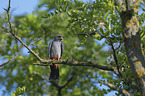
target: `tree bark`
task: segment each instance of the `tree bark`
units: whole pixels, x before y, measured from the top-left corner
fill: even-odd
[[[122,33],[124,37],[125,48],[129,63],[131,66],[132,71],[138,87],[138,90],[141,92],[142,96],[145,96],[145,62],[143,52],[141,46],[141,40],[139,26],[139,22],[137,16],[137,11],[138,9],[134,7],[133,9],[132,5],[139,5],[139,0],[125,0],[123,4],[124,5],[126,9],[121,10],[120,15],[120,16],[122,20],[122,29],[123,29]],[[121,0],[114,0],[115,4],[116,4]]]

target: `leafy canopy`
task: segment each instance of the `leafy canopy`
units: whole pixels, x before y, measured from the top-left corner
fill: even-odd
[[[21,16],[17,16],[13,17],[12,24],[14,33],[18,36],[28,45],[36,41],[38,41],[33,44],[29,46],[34,52],[38,53],[40,57],[44,59],[48,59],[48,45],[51,40],[58,34],[63,35],[64,51],[62,58],[64,60],[70,60],[78,62],[91,62],[105,66],[113,66],[114,68],[117,66],[114,59],[112,47],[111,46],[113,45],[116,51],[115,53],[117,57],[118,63],[123,74],[123,78],[119,78],[117,75],[110,71],[101,70],[96,68],[90,67],[59,65],[60,69],[60,78],[59,82],[49,82],[48,79],[50,71],[50,68],[46,66],[36,66],[32,64],[40,62],[25,48],[21,45],[19,41],[15,40],[8,31],[9,29],[7,21],[5,14],[1,14],[0,25],[4,27],[4,29],[0,28],[0,36],[1,40],[0,49],[0,60],[5,62],[5,61],[9,60],[14,56],[21,50],[21,54],[18,56],[11,62],[0,69],[0,82],[1,82],[0,86],[5,86],[6,90],[3,90],[3,94],[10,94],[6,92],[14,91],[12,94],[19,94],[24,93],[20,91],[25,91],[24,94],[32,96],[35,95],[42,95],[49,94],[54,96],[58,95],[67,96],[81,96],[79,95],[90,96],[88,95],[95,96],[95,95],[102,96],[115,89],[107,88],[103,89],[99,85],[98,80],[105,80],[109,82],[134,94],[138,94],[136,90],[131,88],[132,87],[128,85],[130,80],[135,85],[136,85],[135,81],[132,75],[130,67],[127,60],[125,50],[123,46],[122,27],[121,23],[121,19],[112,0],[103,0],[91,2],[85,2],[76,0],[72,1],[64,0],[41,0],[36,11],[32,14],[25,15]],[[143,12],[139,17],[141,37],[142,43],[144,47],[145,36],[143,31],[145,30],[145,26],[143,26],[143,21],[145,21],[145,15]],[[42,7],[46,7],[46,10],[41,10]],[[115,93],[120,95],[120,92]],[[109,37],[111,37],[111,43],[109,38]],[[21,88],[22,86],[27,88]],[[19,87],[15,93],[17,87]]]

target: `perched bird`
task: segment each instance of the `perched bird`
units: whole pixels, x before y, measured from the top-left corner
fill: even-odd
[[[61,58],[63,51],[63,46],[61,40],[63,39],[61,35],[56,35],[58,36],[55,36],[54,40],[50,42],[49,47],[49,52],[48,50],[49,58],[49,59],[54,60],[59,60]],[[57,80],[58,82],[59,78],[59,71],[58,64],[52,64],[51,66],[50,64],[51,71],[49,79],[50,81],[54,81]]]

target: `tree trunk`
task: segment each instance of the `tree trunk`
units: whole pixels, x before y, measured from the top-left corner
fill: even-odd
[[[139,26],[139,22],[137,18],[137,8],[134,8],[130,7],[134,4],[135,5],[139,5],[139,0],[125,0],[121,9],[124,9],[122,10],[121,10],[120,14],[122,21],[123,34],[124,38],[126,52],[128,59],[129,63],[131,66],[132,71],[138,87],[138,90],[141,92],[142,96],[145,96],[145,62],[143,52],[141,46],[141,40]],[[115,4],[119,4],[120,0],[115,0]]]

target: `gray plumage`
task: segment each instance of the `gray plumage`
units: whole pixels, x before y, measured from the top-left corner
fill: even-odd
[[[50,43],[49,52],[49,59],[58,58],[60,59],[62,55],[62,45],[61,41],[53,41]]]
[[[50,42],[49,47],[49,52],[48,50],[49,58],[49,59],[58,60],[61,58],[63,51],[63,46],[61,40],[62,40],[62,36],[60,35],[56,35],[58,36],[55,36],[54,40]],[[59,80],[59,69],[57,64],[52,64],[54,65],[50,65],[51,71],[50,78],[48,79],[53,80]]]

